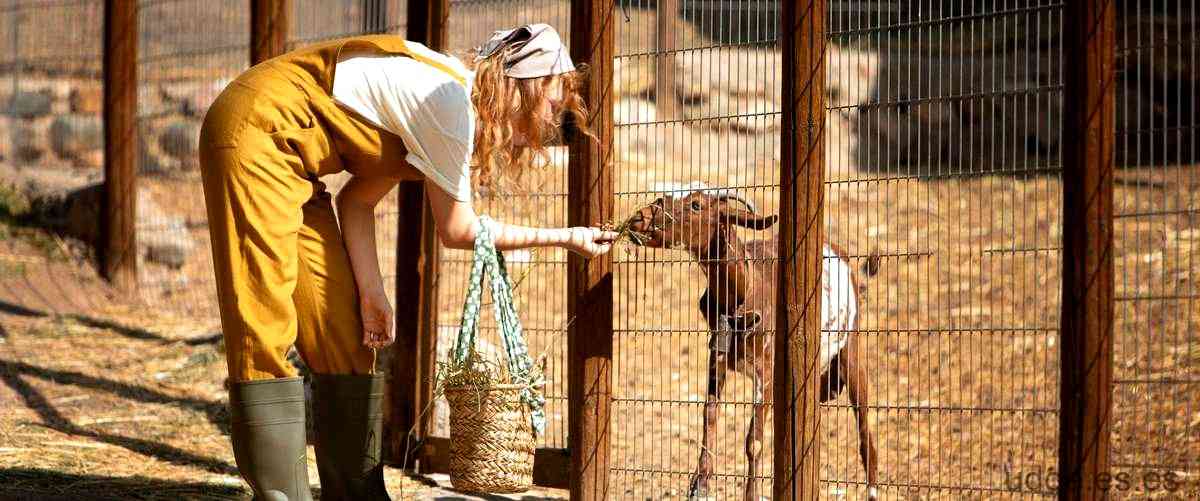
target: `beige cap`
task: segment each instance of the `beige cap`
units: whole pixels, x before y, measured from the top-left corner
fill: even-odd
[[[568,49],[564,46],[558,33],[548,24],[539,23],[522,26],[514,29],[495,31],[486,43],[477,49],[476,62],[480,61],[500,52],[504,55],[504,71],[507,76],[515,78],[534,78],[566,73],[576,69],[570,58]]]

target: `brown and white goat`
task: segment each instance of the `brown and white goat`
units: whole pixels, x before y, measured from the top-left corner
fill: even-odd
[[[708,388],[703,421],[703,442],[696,472],[692,478],[689,498],[707,496],[721,395],[730,369],[752,378],[755,396],[745,450],[748,466],[744,493],[747,500],[758,500],[759,457],[763,447],[765,422],[773,383],[773,332],[776,295],[774,291],[777,238],[739,241],[733,226],[762,230],[772,226],[778,217],[757,215],[752,204],[740,197],[692,192],[683,196],[665,196],[640,209],[629,221],[630,229],[641,234],[642,246],[687,249],[705,271],[708,286],[698,304],[709,326]],[[845,386],[858,424],[859,450],[870,499],[876,498],[876,455],[866,414],[869,405],[868,386],[855,331],[861,290],[859,280],[843,251],[826,243],[822,271],[822,327],[820,353],[822,368],[821,402],[835,399]],[[874,274],[874,259],[865,266],[866,274]]]

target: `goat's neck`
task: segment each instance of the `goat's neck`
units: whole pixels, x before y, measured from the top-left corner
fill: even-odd
[[[720,305],[723,313],[732,314],[746,299],[749,285],[755,278],[744,248],[738,240],[733,230],[723,224],[714,233],[707,246],[693,252],[706,273],[710,297]]]

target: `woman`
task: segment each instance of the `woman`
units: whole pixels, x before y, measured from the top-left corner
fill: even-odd
[[[544,151],[564,112],[581,124],[586,110],[577,90],[580,77],[556,31],[543,24],[496,32],[479,50],[474,74],[455,59],[393,36],[381,35],[341,39],[287,53],[249,69],[226,88],[207,112],[201,134],[201,164],[230,381],[231,437],[238,469],[260,500],[308,500],[303,386],[285,355],[293,344],[313,373],[315,446],[323,499],[386,499],[380,461],[382,375],[375,372],[375,350],[394,341],[393,322],[377,259],[373,208],[400,180],[425,180],[439,237],[447,248],[470,249],[480,224],[487,224],[501,250],[556,245],[590,258],[608,251],[616,235],[596,228],[531,228],[478,219],[471,205],[471,192],[518,173]],[[344,170],[353,175],[333,201],[318,177]]]

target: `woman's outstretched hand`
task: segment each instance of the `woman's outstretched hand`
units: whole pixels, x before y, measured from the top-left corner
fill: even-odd
[[[615,231],[607,231],[597,227],[571,227],[568,241],[565,246],[569,250],[589,259],[601,255],[610,251],[613,244],[619,236]]]
[[[363,345],[369,348],[380,349],[393,343],[395,338],[394,329],[394,314],[385,293],[379,292],[360,295],[360,309],[362,318],[363,334]]]

